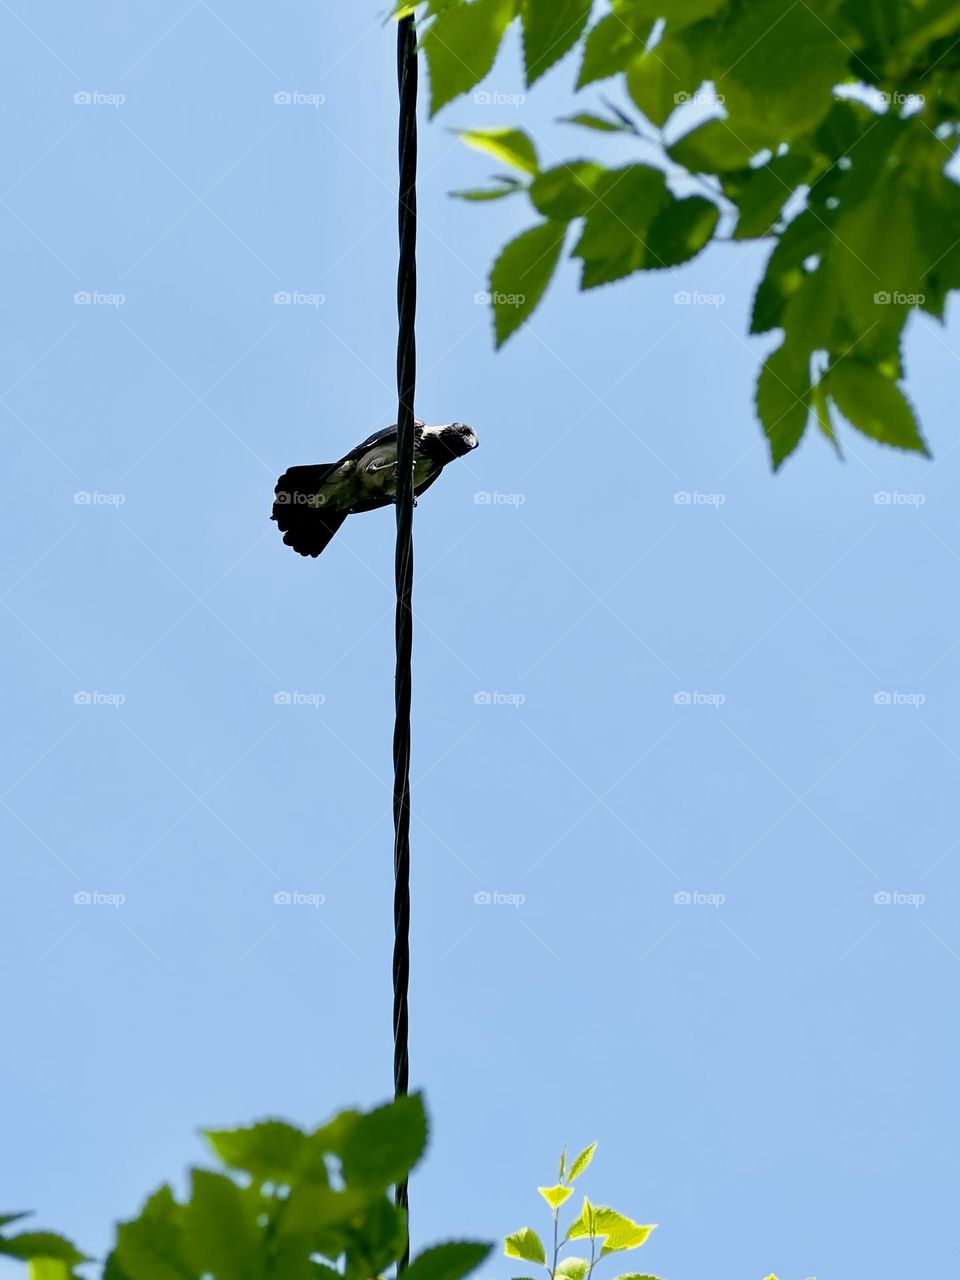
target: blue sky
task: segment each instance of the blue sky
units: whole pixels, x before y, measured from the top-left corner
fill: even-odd
[[[772,478],[750,404],[762,344],[744,336],[763,249],[721,245],[689,267],[578,296],[573,265],[564,266],[535,322],[497,355],[480,293],[497,248],[534,220],[520,199],[478,209],[446,198],[497,167],[461,147],[448,126],[521,123],[539,133],[548,159],[604,146],[551,122],[568,109],[574,68],[567,60],[523,103],[458,102],[423,131],[419,415],[474,423],[482,448],[452,468],[418,508],[412,1072],[432,1105],[433,1147],[413,1190],[415,1240],[500,1234],[543,1219],[535,1187],[551,1177],[560,1145],[602,1144],[583,1190],[661,1228],[630,1265],[676,1280],[918,1275],[953,1260],[959,952],[956,787],[960,750],[955,328],[921,320],[908,335],[908,375],[936,460],[896,455],[846,433],[844,466],[814,438]],[[377,3],[70,4],[3,5],[2,345],[4,722],[0,822],[9,876],[0,907],[7,1022],[0,1199],[100,1250],[149,1189],[203,1156],[196,1129],[277,1114],[314,1124],[339,1105],[376,1103],[390,1092],[392,525],[389,511],[351,520],[319,563],[290,554],[268,520],[274,478],[289,464],[330,460],[394,417],[394,47]],[[513,44],[485,86],[504,96],[523,91]],[[717,305],[675,303],[678,290],[723,296]]]

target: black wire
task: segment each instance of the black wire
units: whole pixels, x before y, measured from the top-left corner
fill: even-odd
[[[410,966],[410,785],[413,623],[412,603],[413,575],[414,452],[416,369],[416,337],[415,332],[417,285],[416,241],[417,229],[417,122],[418,56],[413,16],[400,21],[398,39],[398,75],[400,99],[399,152],[400,175],[398,305],[399,327],[397,363],[398,397],[396,595],[396,715],[394,741],[394,801],[395,937],[393,971],[394,1080],[396,1097],[406,1096],[409,1087],[408,1000]],[[408,1188],[406,1180],[396,1187],[396,1204],[406,1212],[408,1206]],[[398,1272],[404,1270],[409,1260],[409,1234]]]

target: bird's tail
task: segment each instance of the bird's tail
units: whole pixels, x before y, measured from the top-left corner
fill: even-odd
[[[338,464],[319,464],[318,465],[291,467],[281,476],[276,486],[272,517],[284,534],[283,542],[301,555],[315,557],[319,556],[344,522],[347,513],[326,510],[316,504],[315,498],[325,480]]]

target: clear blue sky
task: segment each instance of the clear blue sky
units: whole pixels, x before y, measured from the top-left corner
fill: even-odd
[[[423,131],[419,414],[474,423],[482,448],[452,469],[418,508],[412,1066],[434,1114],[433,1149],[413,1189],[415,1239],[499,1235],[537,1218],[560,1145],[602,1144],[584,1190],[662,1228],[630,1263],[673,1280],[904,1276],[949,1271],[957,1256],[954,1205],[960,932],[956,791],[960,751],[955,329],[915,324],[908,343],[909,384],[937,458],[933,465],[845,435],[845,466],[814,438],[772,478],[750,404],[761,345],[743,335],[763,249],[721,246],[682,272],[650,275],[580,298],[568,265],[531,328],[495,355],[487,310],[475,302],[496,249],[534,219],[520,199],[478,209],[446,198],[496,169],[446,131],[453,124],[527,123],[557,158],[604,144],[551,123],[569,107],[573,66],[565,61],[522,106],[460,102]],[[378,3],[34,3],[2,5],[3,503],[3,744],[0,828],[8,871],[1,909],[6,1032],[1,1200],[102,1250],[112,1221],[203,1154],[196,1129],[275,1114],[314,1124],[340,1104],[378,1102],[390,1092],[392,525],[389,511],[351,520],[319,563],[293,556],[268,520],[274,478],[289,464],[330,460],[394,416],[394,46]],[[505,95],[522,89],[513,45],[487,86]],[[724,294],[723,305],[674,305],[676,290]],[[324,295],[323,305],[274,305],[277,291]],[[323,906],[274,904],[282,891],[325,896]],[[126,897],[122,905],[73,902],[83,892]],[[520,905],[474,903],[482,892],[524,898]],[[278,92],[325,98],[275,106]],[[924,502],[874,501],[895,490]]]

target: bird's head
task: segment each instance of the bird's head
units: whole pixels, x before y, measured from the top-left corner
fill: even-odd
[[[478,438],[472,427],[466,424],[457,422],[437,427],[429,427],[425,429],[421,447],[439,461],[445,463],[466,455],[478,446]]]

